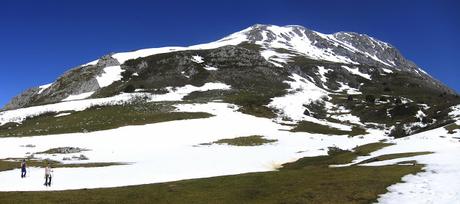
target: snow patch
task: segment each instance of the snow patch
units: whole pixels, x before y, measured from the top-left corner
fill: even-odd
[[[317,66],[318,70],[318,73],[322,82],[325,83],[326,83],[328,79],[328,78],[324,75],[330,71],[332,71],[331,69],[327,69],[323,66]]]
[[[282,111],[283,115],[297,121],[303,120],[307,117],[303,114],[305,110],[304,104],[309,104],[315,101],[322,100],[321,97],[328,97],[327,92],[322,89],[318,87],[313,83],[306,79],[294,73],[290,78],[294,81],[285,81],[292,87],[288,91],[287,95],[280,97],[274,97],[268,106]]]
[[[80,67],[91,66],[89,65],[93,66],[96,65],[99,61],[99,59],[92,61],[88,63],[81,65],[80,66]]]
[[[200,55],[196,55],[191,57],[193,58],[191,60],[196,63],[200,63],[199,64],[204,62],[203,57],[199,56]]]
[[[152,102],[155,101],[179,101],[189,94],[196,91],[201,92],[212,90],[227,90],[231,89],[231,86],[221,83],[214,83],[210,82],[212,83],[207,83],[200,87],[192,86],[194,85],[188,85],[181,87],[166,87],[166,88],[169,92],[169,93],[158,95],[150,95],[148,101]]]
[[[349,72],[354,75],[360,76],[366,79],[371,80],[371,76],[369,74],[365,74],[359,71],[359,69],[357,67],[353,68],[347,67],[349,66],[342,65],[341,67],[345,69]]]
[[[273,64],[278,67],[283,67],[283,64],[287,64],[287,63],[292,56],[295,56],[293,55],[284,53],[280,53],[272,50],[270,49],[266,49],[268,50],[262,50],[260,53],[262,57],[263,57],[269,62]]]
[[[85,99],[89,97],[95,93],[94,91],[92,92],[88,92],[75,95],[71,95],[61,101],[69,101],[78,100]]]
[[[416,118],[417,118],[421,121],[425,116],[426,118],[426,114],[421,110],[417,110],[419,111],[416,113]]]
[[[285,81],[292,87],[288,89],[288,93],[284,96],[272,98],[272,100],[267,107],[276,109],[280,111],[278,121],[286,123],[282,118],[288,118],[294,122],[303,121],[307,121],[324,125],[339,129],[341,130],[350,131],[351,127],[341,124],[334,123],[327,121],[320,120],[311,116],[304,115],[304,113],[307,108],[304,106],[314,102],[325,102],[325,99],[329,99],[328,92],[318,87],[312,82],[294,73],[290,78],[294,81]]]
[[[41,94],[44,90],[48,89],[53,83],[49,83],[51,84],[47,84],[45,85],[39,86],[39,90],[37,94]]]
[[[209,71],[217,71],[218,69],[218,68],[211,66],[207,65],[203,68]]]
[[[393,73],[393,71],[389,69],[384,68],[380,68],[386,73]]]
[[[61,113],[55,116],[53,117],[61,117],[71,115],[71,113]]]
[[[358,95],[363,93],[358,90],[360,89],[353,88],[348,85],[343,83],[344,82],[336,82],[341,86],[334,92],[342,92],[347,91],[345,92],[349,95]]]
[[[100,88],[106,87],[112,84],[113,82],[118,81],[122,79],[121,73],[125,71],[119,66],[111,66],[104,68],[104,72],[101,76],[97,76],[96,78],[98,82]]]
[[[452,116],[450,117],[460,119],[460,105],[455,105],[457,106],[452,106],[451,108],[451,112],[449,112],[449,116]]]

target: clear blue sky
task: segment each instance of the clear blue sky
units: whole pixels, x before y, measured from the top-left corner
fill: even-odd
[[[64,1],[50,0],[46,1],[34,0],[1,0],[0,5],[0,91],[0,107],[13,96],[30,87],[52,82],[66,70],[94,59],[111,52],[128,51],[142,48],[175,45],[189,45],[212,41],[257,23],[282,25],[297,24],[324,33],[331,33],[339,31],[352,31],[367,34],[394,45],[409,59],[415,62],[429,73],[449,86],[459,91],[460,63],[460,1],[435,0],[429,1],[377,0],[356,0],[352,1],[328,0],[303,1],[299,0],[273,1],[269,0],[259,1],[252,0],[236,1],[181,1],[177,0],[159,1],[110,1],[68,0]]]

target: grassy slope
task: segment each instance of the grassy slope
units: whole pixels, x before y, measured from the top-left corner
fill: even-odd
[[[261,136],[256,135],[252,135],[252,136],[243,137],[239,137],[230,139],[223,139],[210,143],[206,143],[201,145],[221,144],[225,144],[235,146],[259,146],[265,144],[276,142],[277,140],[266,139]]]
[[[238,175],[180,181],[167,183],[115,188],[87,190],[83,190],[52,192],[18,192],[0,193],[0,203],[129,203],[369,203],[375,201],[378,195],[386,192],[386,186],[399,182],[402,176],[420,171],[422,165],[404,166],[365,167],[356,166],[341,168],[328,168],[326,164],[348,162],[360,155],[365,155],[389,144],[375,143],[356,148],[354,152],[337,150],[331,151],[330,160],[326,162],[316,162],[324,159],[310,160],[301,160],[287,165],[279,171],[259,173],[251,173]]]
[[[354,136],[367,134],[367,132],[363,129],[359,127],[353,126],[351,131],[345,131],[328,126],[306,121],[301,121],[290,131],[295,132],[306,132],[319,134],[340,135],[345,135]]]
[[[198,112],[197,113],[177,112],[166,112],[172,109],[170,106],[152,103],[140,104],[123,105],[100,107],[95,107],[79,112],[75,112],[70,115],[59,117],[53,117],[57,114],[47,114],[25,120],[22,125],[16,126],[16,124],[7,124],[0,127],[0,137],[28,136],[39,135],[56,134],[92,131],[107,130],[129,125],[139,125],[185,119],[206,118],[212,116],[211,114]]]
[[[459,129],[460,131],[460,125],[458,125],[455,123],[448,125],[444,127],[447,131],[448,129],[448,133],[450,134],[453,134],[457,132]]]
[[[422,155],[432,154],[434,152],[409,152],[405,153],[399,153],[384,155],[379,156],[360,162],[360,164],[367,163],[382,161],[396,159],[401,158],[412,157]]]

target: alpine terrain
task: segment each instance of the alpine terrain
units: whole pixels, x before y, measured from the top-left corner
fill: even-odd
[[[413,62],[407,59],[393,45],[363,34],[348,32],[324,34],[296,25],[282,26],[258,24],[213,42],[185,47],[152,48],[120,53],[110,53],[93,61],[71,69],[49,84],[29,89],[12,99],[0,112],[0,203],[21,199],[38,198],[44,195],[39,191],[57,191],[49,194],[49,202],[97,202],[101,200],[113,202],[138,196],[134,202],[185,203],[372,203],[456,203],[460,198],[460,169],[460,161],[456,157],[460,152],[460,99],[458,93],[432,77]],[[42,186],[44,162],[50,163],[54,169],[53,186]],[[17,179],[19,164],[25,158],[29,166],[29,178],[21,180]]]

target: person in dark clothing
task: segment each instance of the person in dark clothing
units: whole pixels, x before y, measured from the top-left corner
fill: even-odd
[[[51,168],[49,162],[45,168],[45,184],[43,185],[47,186],[51,186],[52,174],[53,170]]]
[[[27,173],[27,165],[25,159],[23,159],[21,163],[21,178],[25,178]]]

